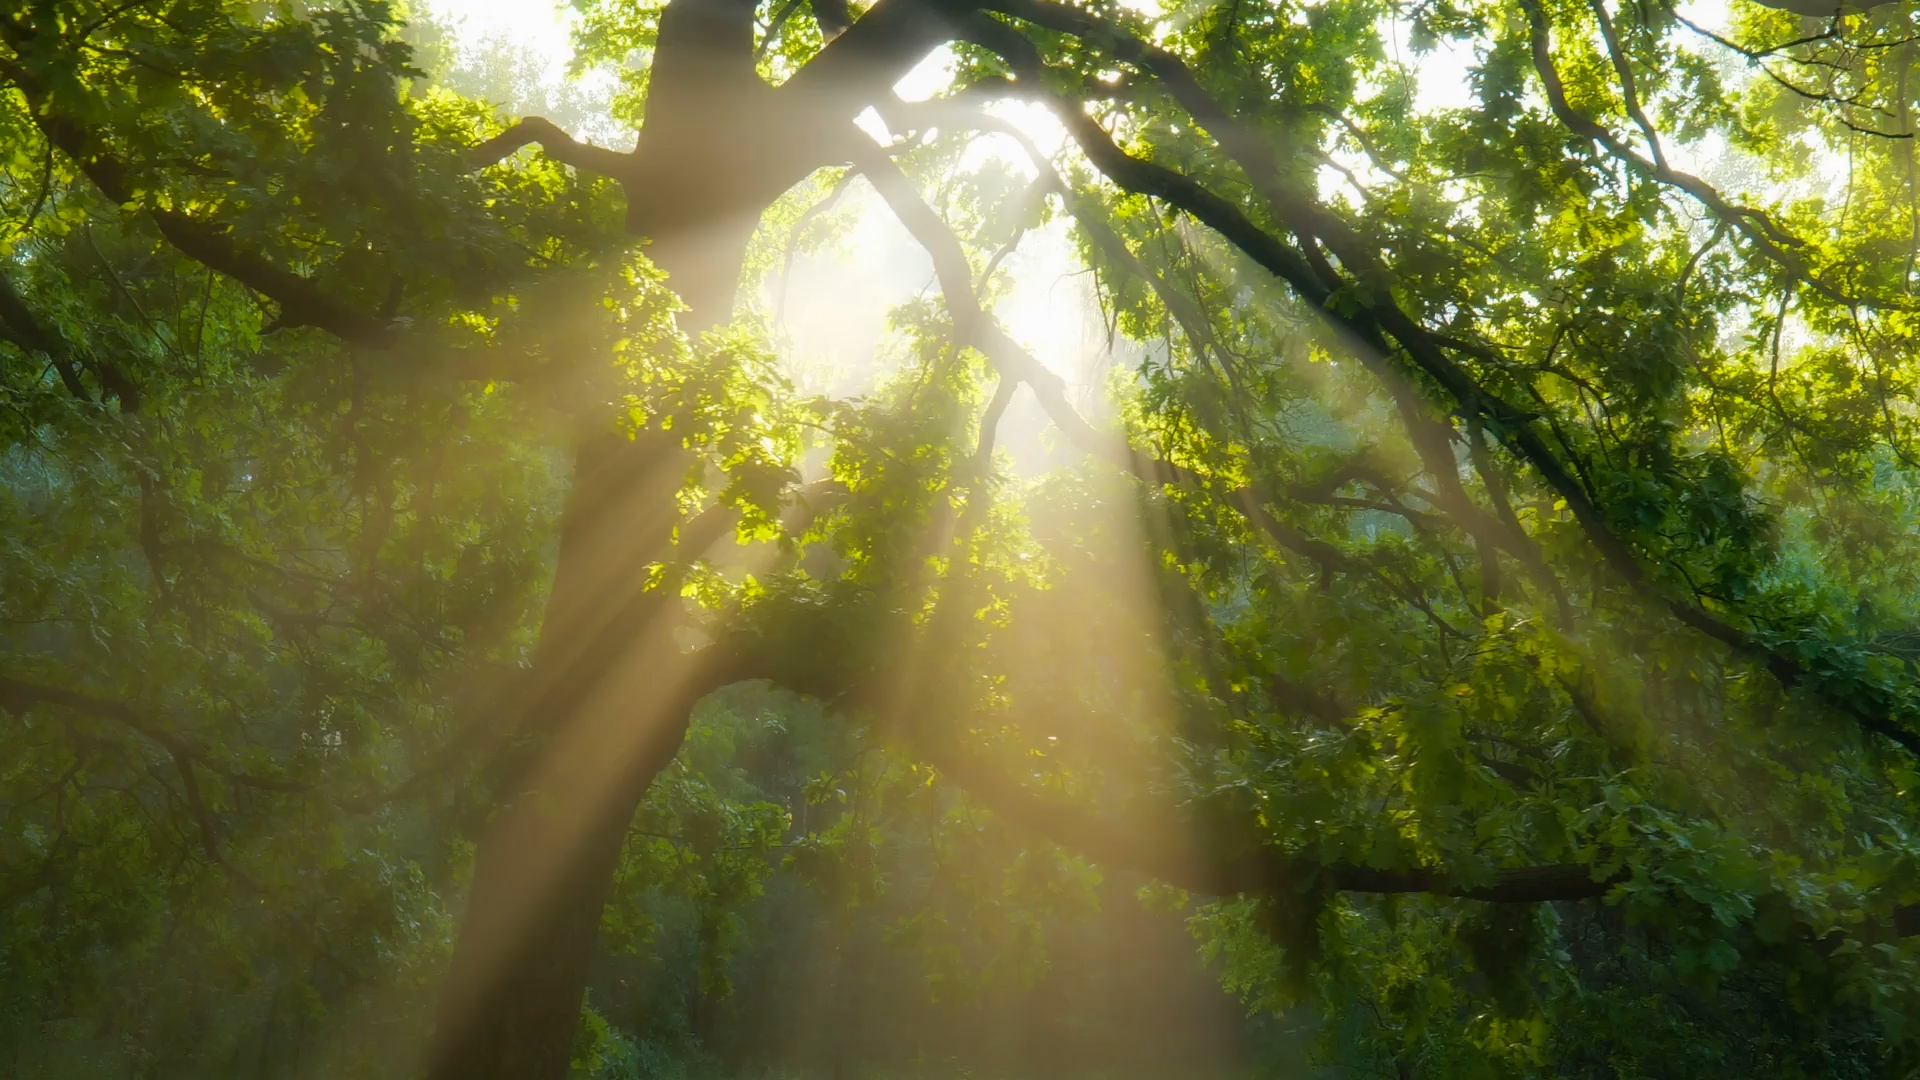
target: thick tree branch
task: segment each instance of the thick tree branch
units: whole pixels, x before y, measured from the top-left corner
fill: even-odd
[[[928,704],[952,699],[933,692],[924,672],[910,695],[893,694],[891,699],[915,701],[910,721],[889,725],[944,775],[1008,823],[1110,868],[1138,873],[1202,895],[1282,897],[1316,889],[1376,895],[1421,895],[1515,905],[1600,899],[1631,878],[1625,869],[1597,878],[1592,865],[1552,864],[1498,868],[1465,877],[1443,866],[1388,868],[1319,862],[1266,845],[1251,833],[1196,832],[1175,820],[1172,806],[1146,819],[1113,816],[1062,793],[1047,791],[1039,774],[1024,777],[982,751],[966,746],[960,733],[970,726],[961,715]],[[843,703],[871,698],[869,692],[844,680],[875,677],[828,672],[816,664],[794,678],[778,644],[730,642],[715,687],[731,680],[766,678],[801,693]],[[1920,934],[1920,905],[1904,905],[1887,912],[1899,935]],[[938,635],[949,609],[970,610],[970,605],[943,596],[928,633]],[[1336,716],[1340,706],[1316,697],[1298,705],[1323,716]],[[978,727],[1004,727],[1004,717],[979,718]]]
[[[1025,90],[1047,103],[1096,167],[1123,189],[1163,200],[1210,227],[1324,313],[1329,322],[1350,334],[1360,360],[1390,385],[1401,378],[1386,338],[1398,344],[1415,367],[1446,392],[1463,415],[1484,419],[1510,451],[1528,464],[1566,505],[1609,567],[1633,588],[1677,618],[1770,672],[1784,687],[1802,687],[1865,730],[1882,736],[1920,757],[1920,735],[1898,718],[1912,712],[1877,688],[1850,679],[1819,676],[1799,661],[1688,599],[1673,595],[1648,574],[1637,551],[1614,531],[1609,518],[1537,430],[1534,416],[1486,389],[1448,354],[1448,346],[1392,302],[1391,281],[1370,252],[1358,248],[1350,231],[1336,233],[1337,253],[1372,285],[1367,298],[1345,293],[1345,306],[1359,311],[1358,317],[1333,308],[1329,283],[1305,258],[1246,217],[1239,208],[1184,175],[1123,151],[1077,101],[1047,90],[1043,65],[1035,46],[1003,24],[981,18],[968,27],[970,37],[1008,59]]]
[[[226,858],[221,849],[218,825],[199,785],[195,767],[206,767],[229,781],[270,790],[300,790],[305,787],[271,778],[260,778],[222,768],[212,762],[204,750],[189,740],[161,728],[123,704],[85,694],[0,676],[0,709],[19,714],[38,704],[54,705],[126,725],[165,751],[181,782],[181,791],[204,851],[210,861],[230,874],[238,882],[258,892],[260,885]]]
[[[547,119],[540,117],[527,117],[467,151],[468,165],[476,170],[498,163],[527,145],[538,144],[550,158],[584,172],[619,179],[631,174],[635,167],[635,154],[621,152],[578,141]]]
[[[1283,179],[1282,158],[1267,136],[1232,116],[1205,90],[1192,70],[1176,54],[1141,39],[1119,22],[1052,0],[993,0],[981,6],[1093,43],[1158,80],[1200,126],[1210,132],[1223,150],[1239,165],[1275,217],[1300,239],[1300,256],[1329,289],[1338,285],[1338,275],[1319,248],[1315,240],[1344,225],[1312,202],[1291,192]],[[970,32],[1006,40],[1004,24],[978,16],[969,23]],[[1015,48],[1025,53],[1033,48],[1023,37]],[[1021,62],[1028,66],[1038,54],[1031,54]]]
[[[280,327],[315,327],[350,342],[377,347],[392,345],[395,336],[389,324],[331,296],[311,280],[286,269],[241,242],[228,226],[162,206],[143,208],[167,241],[183,254],[227,276],[280,305]],[[27,97],[36,124],[52,145],[66,155],[106,198],[125,207],[135,203],[133,169],[104,148],[104,140],[74,119],[51,110],[34,79],[8,64],[7,73]]]
[[[6,275],[0,272],[0,340],[6,340],[25,351],[42,354],[53,367],[67,391],[78,400],[92,404],[95,400],[79,378],[79,365],[64,339],[43,325],[27,306]]]
[[[1487,491],[1501,527],[1513,542],[1509,546],[1538,583],[1554,601],[1559,623],[1563,630],[1570,630],[1574,622],[1574,612],[1564,586],[1547,562],[1538,544],[1525,530],[1514,511],[1504,477],[1483,439],[1483,429],[1476,419],[1470,421],[1466,440],[1471,460]]]
[[[848,0],[811,0],[811,9],[824,39],[829,42],[836,39],[853,25],[855,19]]]
[[[867,176],[905,227],[929,253],[959,339],[978,349],[1005,378],[1029,384],[1048,416],[1075,447],[1155,485],[1183,485],[1197,489],[1218,488],[1218,484],[1185,467],[1130,446],[1124,437],[1093,428],[1066,399],[1064,379],[1037,361],[982,310],[973,287],[971,269],[957,239],[882,148],[867,143],[850,148],[857,169]],[[1252,525],[1282,547],[1304,556],[1328,569],[1370,573],[1373,568],[1331,544],[1312,537],[1274,514],[1268,505],[1276,501],[1272,492],[1251,486],[1231,487],[1222,494]],[[1402,598],[1433,614],[1426,606],[1401,591]]]
[[[863,674],[824,675],[817,666],[807,684],[786,683],[792,690],[846,703],[862,701],[879,709],[884,724],[976,800],[1016,826],[1111,868],[1136,872],[1199,894],[1281,897],[1319,889],[1380,894],[1425,894],[1498,903],[1532,903],[1599,898],[1627,878],[1623,872],[1596,881],[1591,868],[1575,864],[1506,868],[1469,881],[1442,867],[1378,868],[1341,863],[1326,864],[1267,845],[1251,825],[1182,824],[1175,806],[1167,805],[1142,818],[1137,810],[1119,818],[1063,793],[1045,791],[1041,776],[1024,776],[964,741],[966,729],[1004,727],[1005,717],[970,717],[942,681],[953,675],[945,660],[954,654],[949,638],[977,605],[967,575],[950,578],[915,650],[932,661],[908,666],[905,678],[896,680],[897,665],[886,665]],[[739,652],[741,670],[783,682],[777,647]],[[1309,707],[1330,715],[1339,707],[1316,696]]]
[[[884,103],[893,85],[936,48],[956,38],[956,20],[970,8],[953,0],[879,0],[779,88],[781,99],[830,120],[851,119],[864,108]]]
[[[1484,881],[1462,881],[1444,868],[1381,869],[1342,863],[1323,865],[1259,844],[1227,844],[1210,851],[1178,826],[1157,820],[1152,827],[1130,825],[1104,816],[1062,796],[1043,793],[1015,779],[979,755],[960,748],[952,740],[923,738],[915,743],[943,773],[996,814],[1025,829],[1106,866],[1138,872],[1183,889],[1209,895],[1286,895],[1317,883],[1338,891],[1374,894],[1424,894],[1497,903],[1532,903],[1599,898],[1625,879],[1624,874],[1596,880],[1590,867],[1570,864],[1497,869]]]

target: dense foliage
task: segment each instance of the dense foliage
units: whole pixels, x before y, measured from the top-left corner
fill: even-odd
[[[1145,5],[887,0],[874,4],[673,0],[672,12],[753,26],[754,90],[824,114],[818,159],[753,207],[742,287],[689,318],[654,233],[685,191],[752,186],[675,157],[684,190],[622,170],[662,148],[760,142],[682,92],[661,4],[578,0],[576,69],[616,72],[599,129],[643,132],[631,159],[500,113],[512,73],[455,70],[443,34],[379,0],[16,0],[0,7],[0,1034],[17,1076],[412,1075],[433,1020],[475,857],[554,737],[527,724],[565,521],[580,520],[577,446],[661,447],[662,512],[593,496],[641,554],[585,592],[653,597],[671,627],[609,625],[673,643],[697,692],[623,837],[571,1065],[584,1076],[771,1063],[827,1071],[976,1055],[1001,1021],[1044,1011],[1057,1055],[1099,1045],[1071,1029],[1138,1025],[1108,1050],[1167,1042],[1139,1013],[1175,1007],[1194,1044],[1274,1037],[1220,1020],[1197,988],[1101,999],[1103,978],[1182,986],[1170,925],[1255,1013],[1310,1018],[1318,1062],[1360,1076],[1891,1076],[1920,1068],[1920,814],[1920,324],[1915,22],[1909,3],[1815,18],[1737,2],[1723,30],[1656,0],[1273,0]],[[842,185],[869,187],[930,255],[939,287],[891,314],[902,364],[860,397],[806,397],[783,374],[759,283],[838,235]],[[994,321],[1006,254],[1035,229],[1071,229],[1114,329],[1144,359],[1110,379],[1111,421],[1084,420],[1063,381]],[[1070,464],[1022,478],[993,438],[1014,393],[1040,403]],[[931,101],[901,102],[887,88],[937,46],[950,48],[952,79]],[[883,148],[851,123],[869,105],[891,133]],[[885,77],[831,66],[865,47]]]

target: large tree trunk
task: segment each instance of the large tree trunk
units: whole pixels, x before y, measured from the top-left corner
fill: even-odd
[[[643,590],[646,564],[663,556],[670,541],[674,492],[684,471],[685,455],[664,435],[635,441],[603,436],[582,447],[562,531],[559,562],[516,741],[500,778],[499,809],[479,842],[467,906],[442,998],[428,1074],[434,1078],[564,1078],[602,907],[632,813],[654,778],[677,751],[701,683],[693,661],[681,655],[672,636],[675,597]]]
[[[560,1080],[565,1077],[602,910],[632,814],[684,738],[690,709],[715,681],[674,639],[679,598],[642,590],[646,567],[670,553],[676,491],[690,461],[674,435],[650,431],[637,440],[602,434],[583,440],[563,521],[558,565],[518,730],[498,791],[498,811],[479,842],[471,888],[441,1002],[426,1072],[430,1080]],[[675,0],[663,14],[646,118],[631,174],[620,177],[629,202],[629,226],[688,306],[681,326],[695,333],[728,320],[746,247],[764,207],[811,169],[789,136],[769,137],[768,87],[753,74],[751,0]]]

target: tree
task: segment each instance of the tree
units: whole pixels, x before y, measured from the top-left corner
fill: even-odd
[[[435,1078],[564,1074],[595,936],[636,807],[680,748],[694,704],[722,685],[763,678],[863,718],[999,817],[1104,866],[1219,900],[1196,920],[1240,990],[1276,1002],[1316,979],[1333,1006],[1384,1012],[1377,1051],[1399,1071],[1521,1070],[1574,1050],[1572,1016],[1612,985],[1575,930],[1694,985],[1776,971],[1818,1016],[1828,1000],[1871,1017],[1886,1054],[1906,1054],[1916,879],[1909,798],[1920,731],[1911,630],[1913,176],[1907,16],[1889,7],[1813,25],[1754,7],[1718,36],[1657,5],[1556,4],[1084,7],[1047,0],[880,0],[869,8],[711,0],[583,5],[589,59],[646,58],[623,108],[639,132],[631,154],[584,144],[539,117],[499,126],[413,69],[392,8],[45,1],[0,18],[11,245],[0,308],[12,408],[9,496],[25,565],[9,632],[2,696],[30,753],[15,805],[54,805],[10,867],[52,913],[78,847],[162,846],[116,818],[75,824],[109,758],[140,812],[179,823],[230,890],[287,890],[227,853],[297,877],[287,806],[325,825],[394,805],[481,761],[488,797],[459,815],[479,840],[427,1071]],[[784,391],[736,295],[757,226],[822,170],[852,170],[932,256],[942,300],[901,314],[920,348],[916,378],[868,402],[807,403]],[[992,272],[1010,204],[1067,212],[1120,330],[1151,346],[1111,431],[1076,413],[1065,384],[993,319]],[[994,426],[1023,385],[1086,465],[1028,493],[995,480]],[[1395,30],[1474,48],[1472,108],[1425,110],[1395,53]],[[1709,133],[1779,174],[1770,202],[1746,202],[1676,164]],[[932,102],[902,103],[889,88],[941,45],[956,52],[954,88]],[[1051,158],[986,105],[1031,102],[1062,124],[1072,150]],[[761,573],[729,572],[712,548],[730,532],[783,549]],[[963,163],[972,138],[1011,140],[1030,181]],[[1081,652],[1058,635],[1093,610],[1127,632]],[[794,468],[809,431],[825,431],[827,477],[804,484]],[[565,446],[565,500],[549,517],[541,454]],[[62,503],[94,510],[30,535],[28,514]],[[558,550],[537,619],[529,614],[547,535]],[[897,138],[882,146],[853,123],[870,106]],[[454,679],[482,688],[453,733]],[[928,174],[958,175],[948,203],[924,193]]]

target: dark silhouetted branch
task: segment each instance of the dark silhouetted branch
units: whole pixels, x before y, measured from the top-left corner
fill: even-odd
[[[317,327],[349,342],[379,347],[390,345],[395,337],[389,324],[327,294],[314,282],[279,265],[241,242],[226,225],[165,207],[148,207],[144,209],[165,239],[184,255],[227,276],[280,305],[279,327]],[[65,154],[107,199],[124,206],[136,203],[133,169],[102,147],[102,140],[81,123],[50,108],[36,81],[11,64],[4,70],[27,97],[37,126],[52,145]]]
[[[867,106],[881,104],[889,95],[892,87],[931,51],[955,38],[954,6],[946,0],[879,0],[780,87],[779,96],[828,120],[852,118]]]
[[[634,155],[578,141],[547,119],[540,117],[527,117],[467,151],[468,164],[476,170],[499,162],[526,146],[537,144],[550,158],[584,172],[618,179],[630,174],[634,168]]]
[[[95,400],[79,379],[79,365],[64,340],[45,326],[30,310],[7,277],[0,273],[0,340],[5,340],[26,351],[41,354],[53,366],[63,385],[73,397],[91,404]]]
[[[812,0],[811,9],[824,39],[830,42],[836,39],[853,25],[855,18],[848,0]]]
[[[1667,610],[1675,619],[1724,644],[1740,656],[1763,667],[1786,687],[1803,687],[1867,731],[1878,734],[1920,757],[1920,735],[1895,718],[1903,708],[1884,694],[1850,679],[1837,684],[1810,671],[1803,663],[1686,598],[1673,595],[1650,576],[1633,547],[1615,532],[1606,514],[1537,430],[1535,416],[1489,391],[1448,354],[1448,346],[1391,301],[1391,287],[1368,289],[1368,297],[1345,293],[1355,314],[1333,308],[1329,283],[1305,257],[1251,221],[1239,208],[1181,173],[1125,153],[1077,100],[1046,90],[1045,69],[1034,44],[1005,25],[983,17],[967,28],[970,38],[1008,59],[1024,92],[1047,103],[1094,165],[1123,189],[1162,200],[1199,220],[1285,283],[1355,341],[1357,357],[1392,387],[1402,378],[1387,339],[1398,345],[1407,360],[1445,392],[1463,415],[1479,418],[1566,503],[1585,535],[1613,571],[1638,592]],[[1391,285],[1372,253],[1358,247],[1349,230],[1333,234],[1341,260],[1378,286]],[[1316,226],[1326,223],[1323,215],[1314,216]]]
[[[918,748],[967,793],[1006,820],[1105,866],[1138,872],[1190,891],[1210,895],[1286,895],[1316,883],[1339,891],[1373,894],[1423,894],[1496,903],[1536,903],[1600,898],[1625,879],[1624,873],[1596,880],[1589,866],[1563,864],[1494,870],[1485,880],[1465,880],[1440,867],[1381,869],[1342,863],[1321,864],[1265,846],[1248,845],[1209,853],[1207,843],[1195,843],[1180,825],[1158,820],[1149,827],[1136,827],[1114,821],[1063,796],[1036,791],[980,757],[951,745],[928,745],[924,739]]]
[[[1763,211],[1729,202],[1711,185],[1694,175],[1677,171],[1663,162],[1642,157],[1606,127],[1572,107],[1552,56],[1551,27],[1539,0],[1521,0],[1529,22],[1531,60],[1553,113],[1568,130],[1593,142],[1643,176],[1691,196],[1718,219],[1736,230],[1770,259],[1828,299],[1851,308],[1868,303],[1862,298],[1849,296],[1824,281],[1794,249],[1803,244],[1785,231]],[[1870,306],[1905,307],[1887,302]]]

